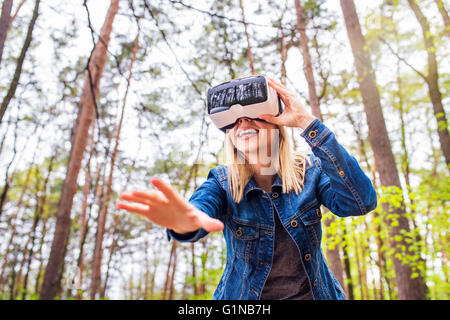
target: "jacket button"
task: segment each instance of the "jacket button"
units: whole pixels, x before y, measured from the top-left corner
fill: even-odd
[[[235,233],[237,237],[241,237],[242,235],[242,229],[240,226],[236,231],[236,233]]]
[[[311,139],[314,139],[316,137],[318,130],[312,130],[314,131],[310,131],[308,135]]]
[[[344,176],[345,172],[344,174],[344,171],[340,170],[342,171],[339,171],[339,175],[342,176]]]
[[[306,254],[305,256],[305,260],[308,261],[311,259],[311,254]]]
[[[272,195],[273,198],[278,198],[279,196],[280,195],[276,192],[275,191]]]
[[[296,220],[292,220],[290,224],[293,228],[296,228],[298,226],[298,222]]]
[[[322,216],[321,212],[319,208],[317,208],[316,211],[316,215],[320,218]]]
[[[314,288],[317,284],[317,280],[314,280],[313,284]]]

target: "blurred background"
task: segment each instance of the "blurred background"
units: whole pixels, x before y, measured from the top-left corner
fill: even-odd
[[[164,229],[132,214],[121,212],[114,207],[120,191],[148,187],[149,178],[158,175],[188,199],[213,167],[223,163],[223,133],[215,128],[206,114],[206,92],[209,87],[230,79],[253,74],[267,75],[287,85],[334,132],[339,142],[356,158],[373,183],[379,196],[376,210],[364,216],[341,219],[328,212],[323,215],[323,249],[329,265],[350,299],[448,299],[450,291],[448,277],[450,182],[450,143],[447,118],[450,101],[450,3],[439,0],[378,0],[374,1],[332,0],[218,0],[113,0],[109,1],[89,0],[2,0],[0,28],[0,299],[210,299],[221,275],[227,254],[221,233],[212,234],[193,245],[168,242]],[[290,131],[293,148],[311,153],[297,128]]]

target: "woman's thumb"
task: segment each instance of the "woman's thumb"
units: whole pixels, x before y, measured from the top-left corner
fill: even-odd
[[[205,231],[210,232],[218,232],[223,230],[224,226],[224,225],[220,220],[212,218],[205,213],[199,217],[200,219],[200,225]]]
[[[278,124],[279,118],[276,117],[272,115],[268,114],[262,114],[264,115],[260,115],[259,118],[266,121],[274,124]]]

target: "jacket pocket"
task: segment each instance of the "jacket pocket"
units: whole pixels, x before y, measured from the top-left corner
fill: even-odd
[[[229,225],[232,236],[233,248],[235,251],[237,257],[245,259],[246,262],[254,255],[256,250],[256,246],[259,236],[259,229],[257,226],[249,225],[239,222],[233,219],[229,219]]]
[[[305,226],[310,240],[318,249],[319,249],[322,235],[321,223],[322,217],[320,206],[319,204],[301,214],[299,218]]]
[[[320,222],[322,218],[322,214],[320,209],[320,205],[318,205],[308,210],[299,216],[301,220],[305,226],[309,226]]]

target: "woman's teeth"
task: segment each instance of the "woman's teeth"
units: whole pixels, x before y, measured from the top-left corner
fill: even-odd
[[[249,129],[241,131],[238,135],[238,137],[242,137],[250,135],[257,134],[257,130],[253,129]]]

